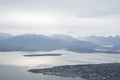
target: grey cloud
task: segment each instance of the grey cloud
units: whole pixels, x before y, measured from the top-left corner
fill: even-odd
[[[42,10],[57,11],[66,11],[66,12],[75,14],[77,16],[84,17],[105,16],[107,15],[119,13],[120,15],[120,7],[119,3],[120,5],[120,0],[0,0],[0,5],[2,8],[2,9],[6,8],[4,9],[10,8],[11,10],[14,9],[12,10],[16,9],[25,10],[31,10],[33,9],[37,11],[44,9]]]
[[[18,13],[23,13],[25,12],[30,13],[34,12],[37,13],[44,12],[48,12],[58,14],[57,16],[53,16],[57,18],[60,15],[62,21],[66,20],[65,24],[64,22],[58,25],[54,26],[45,27],[45,29],[42,25],[42,28],[41,25],[37,27],[33,25],[34,26],[20,26],[15,24],[14,21],[16,20],[13,20],[13,24],[8,24],[6,20],[5,22],[4,25],[0,25],[0,29],[1,33],[3,31],[13,32],[14,34],[14,29],[16,30],[15,32],[27,32],[27,30],[29,30],[28,32],[39,32],[39,30],[44,33],[49,33],[50,31],[55,33],[61,31],[73,33],[77,32],[82,35],[92,34],[105,35],[119,34],[120,28],[119,29],[120,23],[119,24],[120,16],[120,0],[0,0],[0,17],[4,16],[12,12],[17,14]],[[88,22],[82,22],[85,24],[82,24],[78,21],[80,17],[84,17],[90,20],[85,20]],[[89,21],[93,20],[90,18],[92,17],[96,18],[90,23]],[[0,24],[3,22],[2,17],[0,20]],[[65,16],[68,15],[68,17],[61,16],[65,14]],[[109,18],[114,20],[110,20],[109,22]],[[71,16],[75,16],[73,17],[71,19]],[[100,19],[99,21],[99,18],[102,18],[102,20]],[[103,29],[105,30],[106,28],[106,31],[103,31]],[[10,21],[9,19],[8,22]],[[74,21],[73,23],[71,22]],[[96,24],[99,23],[101,24]],[[69,20],[70,18],[70,22]],[[95,23],[94,21],[95,19]],[[79,22],[80,24],[78,24]],[[44,29],[44,31],[42,30]],[[73,19],[75,20],[72,20]]]

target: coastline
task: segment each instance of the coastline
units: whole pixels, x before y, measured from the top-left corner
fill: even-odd
[[[120,78],[120,63],[108,63],[104,64],[96,64],[80,65],[72,65],[58,66],[49,68],[41,69],[34,69],[28,70],[29,72],[36,73],[40,73],[44,75],[53,75],[63,77],[79,77],[90,80],[119,80]]]

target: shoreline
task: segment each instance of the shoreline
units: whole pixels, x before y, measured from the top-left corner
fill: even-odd
[[[29,72],[36,73],[40,73],[44,75],[53,75],[63,77],[79,77],[90,80],[119,80],[120,78],[120,63],[106,63],[102,64],[96,64],[80,65],[73,65],[57,66],[49,68],[39,69],[34,69],[28,70]]]

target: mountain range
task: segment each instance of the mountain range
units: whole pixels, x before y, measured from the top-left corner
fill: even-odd
[[[85,40],[74,38],[72,36],[60,34],[61,35],[55,35],[49,36],[41,35],[29,34],[14,36],[10,34],[4,33],[0,33],[0,35],[3,35],[1,36],[0,37],[0,51],[45,51],[58,50],[63,49],[76,52],[83,52],[88,53],[101,52],[109,50],[110,51],[112,50],[113,51],[115,50],[114,47],[110,48],[109,49],[105,47],[100,44],[95,43],[98,41],[93,42],[95,41]]]
[[[112,47],[117,45],[120,44],[120,36],[116,35],[118,36],[113,36],[115,37],[111,36],[106,37],[104,36],[93,36],[83,37],[79,37],[80,40],[89,41],[100,45]]]

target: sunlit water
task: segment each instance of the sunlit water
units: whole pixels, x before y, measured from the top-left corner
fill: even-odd
[[[84,64],[90,64],[107,63],[112,63],[116,62],[119,63],[120,61],[120,54],[114,54],[98,53],[77,53],[68,51],[60,50],[56,50],[58,51],[42,52],[0,52],[0,79],[3,80],[84,80],[80,78],[66,78],[55,76],[45,75],[39,74],[35,74],[27,72],[28,69],[37,68],[43,68],[62,65],[67,65]],[[44,53],[50,54],[48,53],[64,54],[61,56],[46,56],[30,57],[26,57],[22,55],[29,54],[46,54]]]

